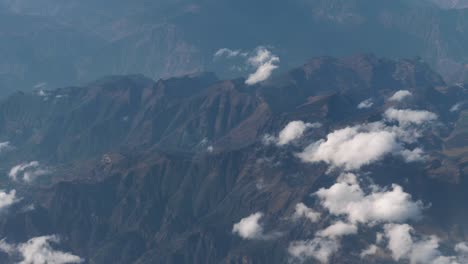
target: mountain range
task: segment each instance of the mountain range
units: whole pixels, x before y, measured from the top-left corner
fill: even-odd
[[[223,79],[210,72],[196,73],[154,81],[142,75],[113,75],[83,85],[14,93],[0,102],[0,169],[6,176],[1,179],[2,187],[0,209],[0,258],[4,264],[28,257],[33,246],[50,241],[59,252],[52,256],[76,263],[272,263],[298,262],[325,263],[392,263],[398,261],[417,263],[463,263],[468,232],[467,193],[468,113],[466,109],[468,90],[464,85],[448,83],[420,56],[409,59],[388,59],[373,55],[354,55],[341,57],[323,56],[315,57],[299,67],[280,71],[274,76],[262,82],[247,85],[245,77]],[[335,17],[315,15],[315,19],[346,21],[341,27],[355,27],[363,19],[337,8]],[[391,25],[407,22],[388,15],[386,21]],[[398,248],[398,231],[404,235],[406,248]],[[351,188],[350,196],[339,198],[341,188]],[[336,1],[314,1],[328,7]],[[463,11],[443,11],[432,9],[434,13]],[[50,245],[42,251],[51,251]]]

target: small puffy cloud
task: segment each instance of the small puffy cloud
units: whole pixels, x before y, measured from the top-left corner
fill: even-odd
[[[406,90],[400,90],[396,92],[387,100],[392,101],[394,101],[399,102],[403,100],[408,97],[412,96],[412,93]]]
[[[28,163],[22,163],[11,168],[10,173],[9,171],[9,176],[12,180],[17,181],[19,177],[20,178],[24,181],[28,183],[30,183],[40,176],[45,175],[50,173],[50,170],[42,167],[38,161],[32,161]]]
[[[281,232],[277,232],[273,231],[268,233],[264,233],[263,227],[261,223],[260,224],[260,220],[263,216],[263,213],[257,212],[249,216],[242,219],[237,223],[233,225],[232,233],[239,235],[241,238],[249,240],[266,240],[275,239],[281,236],[282,234]]]
[[[400,125],[405,126],[412,124],[419,125],[432,121],[437,120],[437,115],[431,112],[423,110],[398,109],[390,108],[385,111],[384,115],[386,119],[393,121],[397,121]]]
[[[373,105],[374,104],[372,99],[370,98],[368,99],[367,99],[359,103],[357,107],[359,109],[367,109],[372,107]]]
[[[439,239],[435,236],[425,236],[419,239],[414,238],[412,234],[414,231],[412,227],[407,224],[388,224],[384,226],[385,234],[388,240],[387,248],[391,251],[392,257],[395,261],[408,260],[412,264],[453,264],[458,263],[456,256],[443,256],[439,250]]]
[[[16,203],[20,201],[22,199],[19,199],[16,195],[16,191],[14,190],[9,191],[11,192],[5,192],[4,190],[0,190],[0,211],[7,208]]]
[[[307,207],[304,203],[298,203],[297,205],[296,203],[295,210],[293,215],[293,219],[296,219],[305,218],[309,220],[314,223],[318,221],[321,215],[321,214],[317,212],[311,208]]]
[[[239,235],[241,238],[246,239],[261,239],[263,235],[263,228],[261,224],[259,222],[262,217],[263,217],[263,213],[259,212],[252,214],[249,216],[242,219],[238,223],[234,224],[232,232]]]
[[[338,238],[347,235],[357,234],[358,229],[356,225],[348,223],[346,223],[342,221],[339,221],[320,231],[316,234],[321,237]]]
[[[287,144],[302,137],[305,131],[309,128],[317,128],[321,126],[321,124],[319,123],[305,123],[302,121],[291,121],[281,130],[278,136],[277,143],[277,145],[282,146]]]
[[[257,83],[261,82],[269,78],[274,70],[278,68],[277,64],[281,60],[277,56],[273,54],[267,49],[263,47],[258,47],[254,56],[248,58],[248,64],[256,68],[255,72],[249,75],[245,83],[248,85],[253,85]]]
[[[420,148],[416,148],[412,150],[405,149],[401,151],[401,155],[406,162],[412,162],[421,161],[425,160],[426,156],[424,154],[423,150]]]
[[[313,258],[317,260],[322,263],[329,263],[330,257],[339,250],[340,246],[339,242],[334,239],[319,237],[317,237],[311,240],[301,241],[297,241],[291,242],[288,248],[288,252],[292,257],[301,261],[305,261],[307,259]]]
[[[361,259],[362,258],[366,258],[364,257],[375,255],[379,249],[376,245],[373,244],[371,245],[367,248],[363,250],[360,254]]]
[[[366,194],[357,183],[341,182],[337,182],[328,189],[324,188],[319,189],[315,194],[321,200],[321,205],[325,208],[332,214],[338,216],[346,216],[349,222],[354,223],[371,223],[369,224],[388,222],[401,222],[412,219],[416,220],[420,218],[423,207],[422,201],[412,201],[411,195],[403,191],[401,186],[394,184],[390,190],[382,189],[376,186],[372,186],[372,193]]]
[[[22,257],[22,261],[19,262],[19,264],[59,264],[78,263],[82,263],[84,260],[78,256],[68,253],[53,249],[50,243],[59,243],[60,241],[57,236],[42,236],[40,237],[36,237],[29,240],[25,243],[14,245],[6,243],[5,240],[0,241],[0,250],[1,250],[10,255],[18,254]]]

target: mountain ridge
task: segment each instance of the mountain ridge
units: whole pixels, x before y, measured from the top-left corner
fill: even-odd
[[[294,223],[288,220],[298,202],[319,206],[309,194],[334,182],[326,163],[305,163],[296,156],[306,144],[325,138],[333,131],[378,121],[393,107],[427,110],[437,114],[439,124],[421,132],[421,143],[428,158],[425,162],[407,163],[400,157],[388,156],[380,162],[365,167],[377,184],[400,184],[417,199],[432,204],[417,229],[442,235],[447,246],[466,238],[468,216],[461,209],[467,197],[462,191],[466,186],[466,163],[464,154],[447,155],[447,150],[464,146],[463,136],[453,137],[454,143],[445,143],[451,135],[464,135],[465,107],[453,113],[448,106],[466,101],[467,89],[463,86],[449,86],[420,59],[389,60],[366,54],[343,58],[321,57],[312,59],[304,65],[252,86],[245,85],[245,79],[219,80],[209,73],[156,81],[138,75],[107,77],[84,86],[15,94],[0,102],[0,140],[10,142],[16,149],[3,155],[0,166],[4,171],[20,163],[35,160],[51,171],[31,184],[6,178],[1,181],[17,191],[23,199],[0,220],[0,234],[10,243],[22,243],[33,236],[57,234],[62,237],[61,247],[85,259],[86,263],[256,263],[260,262],[281,263],[291,260],[287,250],[290,241],[309,236],[326,226],[327,217],[316,223],[304,222]],[[256,211],[263,211],[265,232],[272,232],[273,239],[243,240],[232,233],[233,225],[240,219]],[[294,119],[308,124],[321,123],[305,131],[303,137],[293,144],[282,147],[268,141]],[[343,251],[335,254],[331,260],[361,263],[359,256],[344,253],[368,245],[362,239],[350,237],[343,240]],[[413,94],[407,101],[393,102],[388,99],[401,89]],[[357,109],[358,104],[371,97],[374,105],[366,109]],[[369,259],[369,263],[392,262],[391,257],[384,254],[383,259]],[[34,204],[34,210],[22,210],[30,203]],[[5,262],[11,260],[0,252]],[[445,202],[452,201],[449,208]]]

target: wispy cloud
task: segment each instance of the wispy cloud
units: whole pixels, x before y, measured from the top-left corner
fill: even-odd
[[[268,145],[269,144],[275,144],[279,146],[283,146],[291,143],[296,140],[300,139],[308,129],[313,128],[318,128],[322,126],[320,123],[306,123],[302,121],[291,121],[279,132],[278,137],[273,136],[268,134],[263,137],[263,143]]]
[[[4,142],[0,142],[0,154],[7,151],[12,150],[14,147],[9,143],[11,142],[8,141]]]
[[[24,181],[25,182],[30,183],[36,179],[37,177],[48,174],[51,172],[49,169],[42,167],[38,161],[32,161],[30,162],[22,163],[12,167],[8,175],[13,181],[17,181],[20,179]]]
[[[461,110],[463,105],[464,105],[464,102],[460,102],[455,104],[450,108],[450,112],[457,112]]]
[[[357,226],[355,224],[347,223],[346,223],[342,221],[338,221],[324,229],[317,232],[317,235],[321,237],[338,238],[343,236],[357,234],[358,230]]]
[[[214,56],[216,57],[214,58],[224,57],[231,58],[240,56],[244,57],[248,56],[248,53],[240,50],[233,50],[226,48],[222,48],[215,52]]]

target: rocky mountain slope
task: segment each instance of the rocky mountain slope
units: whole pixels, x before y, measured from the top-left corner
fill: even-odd
[[[138,75],[108,77],[83,86],[14,94],[0,102],[0,147],[3,197],[13,190],[16,198],[3,206],[0,218],[0,258],[7,263],[25,256],[23,243],[35,237],[55,235],[61,239],[52,247],[77,256],[85,263],[272,263],[299,262],[364,263],[359,252],[374,243],[376,233],[387,232],[374,254],[365,255],[365,263],[392,263],[410,260],[426,236],[437,235],[439,249],[431,247],[429,259],[444,255],[459,260],[464,256],[453,248],[467,240],[468,216],[466,212],[467,189],[467,89],[462,85],[450,86],[421,59],[390,60],[368,55],[341,58],[317,57],[299,67],[259,84],[245,85],[245,79],[221,80],[208,73],[154,81]],[[341,184],[361,189],[370,195],[360,198],[371,203],[375,197],[405,194],[398,215],[362,212],[356,215],[329,206],[328,191]],[[389,246],[390,229],[408,220],[414,228],[414,251],[396,258],[395,249]],[[346,236],[326,235],[325,230],[335,221],[344,221],[350,229]],[[343,171],[359,177],[359,185],[350,177],[343,179]],[[320,250],[322,244],[313,243],[329,243],[330,255]],[[19,253],[13,254],[12,245],[18,245]],[[355,141],[363,137],[366,144],[360,145]],[[352,156],[336,156],[344,150]],[[335,140],[341,142],[328,151]]]

